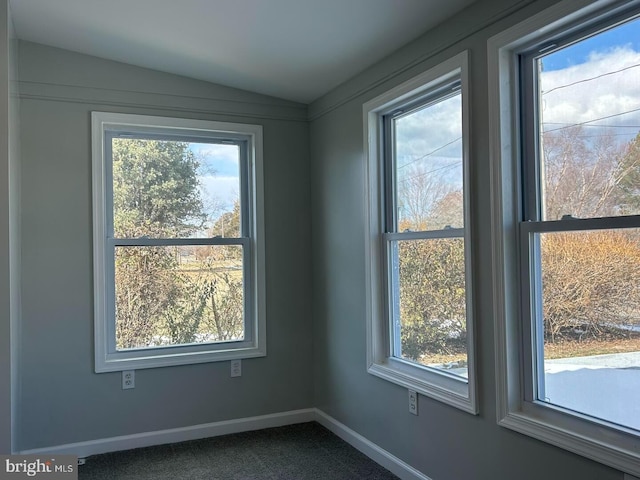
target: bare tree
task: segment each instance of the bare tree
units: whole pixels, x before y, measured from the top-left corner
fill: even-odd
[[[625,215],[640,214],[640,132],[626,147],[618,168],[617,176],[619,180],[616,191],[618,198],[620,213]]]
[[[543,313],[546,340],[552,342],[565,338],[601,337],[605,335],[624,335],[627,331],[620,327],[625,324],[639,322],[640,300],[640,244],[637,231],[602,230],[591,232],[567,232],[542,234]],[[640,157],[637,153],[635,140],[627,145],[617,141],[615,136],[607,133],[586,135],[582,126],[575,126],[545,133],[543,139],[544,168],[543,185],[544,205],[547,220],[556,220],[565,215],[581,218],[612,216],[621,214],[638,213],[637,181],[640,169]]]
[[[544,164],[543,181],[544,203],[546,219],[555,220],[567,214],[577,218],[609,216],[615,214],[617,200],[615,193],[622,174],[618,167],[624,152],[624,146],[617,142],[613,135],[605,133],[593,136],[584,134],[583,126],[575,126],[545,133],[543,137],[543,154]]]
[[[454,183],[446,178],[445,173],[440,169],[420,164],[414,164],[405,172],[403,177],[398,179],[398,192],[399,220],[404,229],[416,231],[425,230],[431,228],[442,228],[442,226],[435,226],[430,224],[434,209],[443,198],[456,189]]]

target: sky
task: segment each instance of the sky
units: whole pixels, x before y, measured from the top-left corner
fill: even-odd
[[[606,130],[618,137],[620,141],[628,141],[634,138],[640,129],[640,18],[542,57],[541,62],[541,98],[543,122],[547,131],[569,125],[582,124],[586,134],[594,135]]]
[[[595,135],[607,131],[613,134],[622,144],[631,140],[640,132],[640,18],[553,52],[542,57],[540,73],[542,119],[546,131],[577,124],[583,124],[584,135]],[[436,108],[428,106],[429,114],[411,113],[402,119],[402,136],[398,135],[397,163],[399,182],[406,175],[420,173],[425,171],[446,172],[441,167],[455,164],[461,153],[459,139],[461,135],[459,110],[461,105],[454,101],[444,101]],[[453,181],[452,176],[461,179],[461,169],[453,167],[442,181]]]
[[[544,131],[561,130],[573,125],[583,125],[579,135],[594,142],[606,132],[620,148],[636,137],[640,129],[640,18],[541,56],[539,68],[541,119]],[[434,191],[433,185],[441,184],[446,186],[439,195],[444,195],[449,188],[461,189],[462,183],[461,101],[458,94],[436,103],[401,115],[395,121],[397,191],[399,206],[417,196],[416,188]],[[435,205],[439,198],[427,199],[421,203]],[[409,190],[403,187],[417,184],[422,185]],[[430,197],[426,192],[423,197]]]
[[[451,176],[456,177],[461,175],[460,167],[462,147],[462,134],[461,95],[458,93],[443,100],[397,118],[395,122],[397,172],[399,182],[405,178],[430,172],[453,180]]]
[[[621,142],[627,142],[634,138],[640,130],[640,19],[627,23],[542,57],[540,74],[542,119],[546,131],[582,123],[584,135],[596,135],[608,130]],[[461,122],[459,97],[454,97],[427,108],[426,115],[418,112],[407,115],[399,120],[397,157],[399,181],[411,175],[437,175],[445,182],[461,185]],[[200,175],[201,193],[211,219],[215,219],[225,211],[230,211],[239,193],[239,161],[237,147],[230,145],[208,144],[192,144],[191,148],[201,161]]]
[[[640,51],[640,34],[637,32],[640,27],[640,20],[636,20],[624,24],[613,29],[605,31],[590,38],[579,42],[571,47],[563,49],[563,53],[556,55],[549,55],[544,60],[544,71],[550,71],[557,70],[588,62],[592,52],[602,52],[618,46],[627,46],[636,51]]]
[[[191,143],[190,147],[200,162],[199,173],[201,196],[205,205],[205,210],[212,221],[217,218],[223,213],[232,210],[234,202],[239,198],[240,187],[239,174],[239,153],[237,145]]]

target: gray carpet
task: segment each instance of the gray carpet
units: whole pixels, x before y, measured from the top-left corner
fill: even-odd
[[[125,479],[146,480],[265,480],[285,479],[306,480],[394,480],[398,478],[317,423],[314,422],[166,445],[105,454],[89,457],[85,465],[79,467],[79,480],[121,480]]]

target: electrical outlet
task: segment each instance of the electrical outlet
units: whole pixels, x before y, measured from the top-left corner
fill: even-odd
[[[231,372],[230,376],[233,377],[240,377],[242,374],[242,366],[241,361],[242,360],[239,359],[235,360],[231,360]]]
[[[135,388],[135,371],[133,370],[129,370],[127,371],[122,371],[122,389],[131,389]]]
[[[414,415],[418,415],[418,393],[412,390],[408,390],[409,404],[409,412]]]

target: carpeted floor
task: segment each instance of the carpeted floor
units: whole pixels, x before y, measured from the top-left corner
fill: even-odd
[[[85,465],[79,467],[79,480],[121,480],[125,479],[146,480],[280,480],[288,479],[303,480],[398,480],[395,476],[317,423],[307,423],[173,444],[99,455],[88,458]]]

